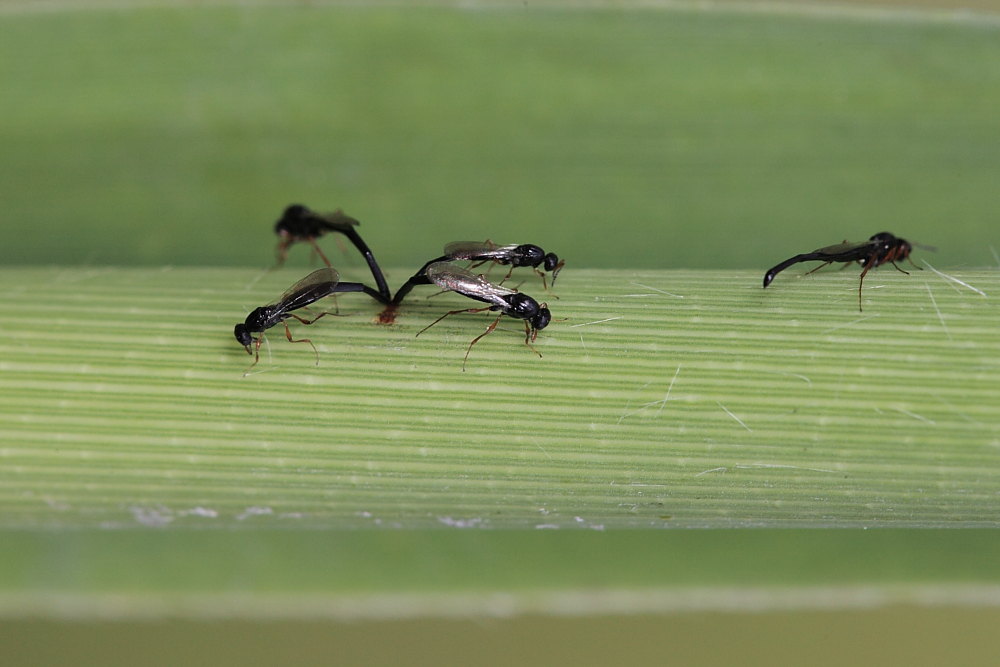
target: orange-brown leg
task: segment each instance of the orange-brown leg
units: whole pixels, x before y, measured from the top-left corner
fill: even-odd
[[[336,316],[340,316],[339,307],[335,300],[335,312],[325,311],[322,312],[314,318],[308,320],[294,313],[287,313],[288,316],[293,318],[306,325],[310,325],[319,319],[327,315]]]
[[[549,292],[549,287],[545,273],[534,266],[533,271],[542,279],[543,285],[543,289]]]
[[[254,356],[254,361],[247,368],[244,373],[244,377],[248,375],[252,369],[259,361],[259,350],[263,341],[264,336],[262,332],[255,340],[253,344],[254,350],[251,352],[249,345],[246,350],[249,354]]]
[[[863,282],[866,275],[873,265],[873,264],[870,260],[865,266],[863,270],[860,275],[858,293],[859,311],[863,312],[862,303],[862,292]]]
[[[339,234],[334,237],[335,238],[335,242],[342,255],[347,256],[349,255],[349,248],[345,242],[343,237]]]
[[[452,290],[440,290],[438,291],[428,295],[426,298],[428,299],[440,296],[440,295],[447,294],[452,292]]]
[[[464,372],[469,355],[473,346],[480,340],[487,335],[493,332],[504,315],[501,313],[487,328],[484,332],[472,340],[469,345],[463,361],[462,371]]]
[[[515,267],[511,266],[506,274],[503,279],[500,280],[498,284],[503,285],[512,275],[514,268]]]
[[[321,259],[327,267],[332,268],[332,266],[330,262],[320,248],[315,239],[308,239],[314,251]]]
[[[415,335],[418,336],[447,317],[455,314],[466,313],[476,313],[490,310],[490,307],[485,307],[481,308],[473,308],[450,311],[438,318],[433,322],[422,329]]]
[[[526,333],[525,344],[541,358],[542,354],[530,343],[534,342],[537,336],[537,330],[530,326],[528,322],[525,319],[524,324]]]
[[[278,244],[276,248],[277,261],[276,268],[282,267],[287,258],[288,249],[292,242],[290,239],[282,239]]]
[[[805,274],[803,275],[809,275],[827,266],[832,263],[832,262],[827,261],[820,265],[809,271]]]
[[[319,366],[319,358],[318,351],[315,346],[310,339],[293,339],[291,335],[290,330],[286,321],[282,321],[284,326],[287,340],[292,343],[305,342],[309,344],[314,351],[316,358],[316,365]]]

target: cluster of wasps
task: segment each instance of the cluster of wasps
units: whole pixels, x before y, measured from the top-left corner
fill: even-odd
[[[525,330],[525,344],[541,357],[532,344],[540,331],[550,324],[551,316],[548,305],[503,284],[517,267],[530,267],[541,277],[544,288],[548,289],[545,272],[550,272],[553,285],[565,261],[533,244],[498,245],[490,241],[448,243],[442,255],[428,261],[393,294],[373,254],[356,229],[360,222],[339,211],[327,214],[317,213],[302,205],[296,204],[287,207],[274,227],[279,239],[277,250],[279,266],[286,260],[289,247],[300,242],[309,244],[327,266],[313,272],[293,285],[274,303],[256,308],[234,330],[235,337],[255,359],[250,368],[258,362],[264,331],[280,323],[284,325],[286,337],[290,342],[313,343],[308,339],[293,339],[286,320],[293,319],[307,325],[330,313],[324,312],[309,320],[295,312],[333,294],[362,291],[385,307],[379,316],[380,323],[391,324],[403,300],[416,286],[433,284],[446,291],[451,291],[488,305],[449,311],[422,329],[417,336],[447,317],[461,313],[495,312],[497,316],[482,333],[470,342],[463,361],[463,370],[474,345],[495,329],[504,316],[523,320]],[[871,269],[888,263],[905,274],[896,261],[910,260],[913,244],[888,232],[880,232],[861,242],[844,242],[793,256],[768,270],[764,275],[763,287],[768,287],[778,273],[802,261],[822,261],[811,273],[832,263],[857,263],[862,267],[858,289],[859,311],[864,278]],[[364,257],[371,271],[375,287],[356,282],[342,282],[316,241],[328,233],[337,233],[345,235]],[[470,269],[487,263],[509,267],[507,274],[499,283],[493,283],[483,274],[475,274]],[[468,269],[458,262],[470,262]]]
[[[474,344],[494,330],[505,315],[522,320],[525,327],[525,345],[541,356],[532,345],[539,331],[549,325],[551,314],[546,303],[540,303],[528,295],[502,285],[517,267],[530,267],[542,278],[543,286],[549,288],[544,272],[550,272],[553,285],[565,261],[533,244],[499,245],[488,240],[483,242],[458,242],[446,244],[442,255],[427,262],[393,294],[371,250],[357,231],[359,222],[340,211],[327,214],[317,213],[299,203],[286,208],[274,228],[279,238],[277,249],[278,265],[282,265],[292,244],[309,243],[326,266],[316,270],[294,284],[274,303],[256,308],[234,330],[235,339],[255,358],[250,369],[258,362],[264,331],[279,324],[284,325],[286,338],[291,342],[313,343],[307,338],[293,339],[288,323],[289,318],[308,325],[331,313],[323,312],[309,320],[296,312],[328,296],[349,292],[363,292],[385,307],[378,319],[383,324],[391,324],[403,300],[416,286],[433,284],[446,291],[451,291],[488,305],[449,311],[420,331],[417,336],[450,315],[490,311],[498,314],[484,332],[472,340],[466,352],[463,369]],[[343,282],[319,246],[316,240],[329,233],[343,234],[364,257],[370,269],[375,286],[357,282]],[[476,274],[458,263],[469,262],[471,268],[488,263],[509,267],[507,274],[499,283],[492,283],[484,274]]]

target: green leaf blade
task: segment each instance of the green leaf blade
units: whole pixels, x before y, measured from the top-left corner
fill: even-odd
[[[857,274],[829,272],[799,278],[793,272],[763,291],[757,273],[690,271],[566,271],[551,296],[530,278],[520,288],[548,301],[557,320],[538,337],[539,358],[524,345],[521,323],[508,319],[472,349],[465,372],[461,361],[469,342],[492,320],[489,314],[459,314],[414,337],[441,313],[467,304],[460,296],[415,294],[393,327],[374,324],[379,307],[368,299],[341,297],[341,314],[293,331],[316,342],[320,364],[306,344],[288,345],[279,326],[270,331],[258,365],[244,378],[250,360],[231,336],[232,324],[296,280],[294,272],[102,270],[78,274],[69,289],[49,290],[71,276],[43,268],[0,272],[9,311],[22,314],[25,325],[11,329],[0,361],[7,527],[171,524],[196,526],[437,527],[453,522],[481,527],[862,526],[995,526],[1000,515],[1000,441],[997,312],[990,297],[1000,282],[995,271],[963,272],[959,277],[986,297],[929,271],[909,276],[883,270],[867,276],[863,312],[856,311]]]

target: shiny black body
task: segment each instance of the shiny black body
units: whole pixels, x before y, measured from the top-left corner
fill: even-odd
[[[842,243],[821,248],[809,253],[800,254],[783,261],[766,272],[763,279],[763,287],[767,287],[779,272],[797,263],[807,261],[820,261],[824,263],[807,273],[811,273],[833,262],[841,262],[845,263],[858,262],[863,268],[860,276],[858,292],[859,296],[859,311],[861,307],[861,294],[864,278],[870,269],[890,262],[899,272],[908,273],[895,263],[904,259],[912,261],[909,257],[912,250],[911,243],[888,232],[882,232],[872,236],[868,241],[854,243],[846,241]]]
[[[263,340],[263,332],[279,324],[284,324],[286,337],[291,342],[306,342],[312,344],[308,339],[293,340],[286,319],[295,319],[304,324],[311,324],[328,313],[322,313],[311,320],[307,320],[292,312],[308,306],[334,293],[363,292],[377,299],[379,294],[366,285],[360,283],[340,282],[337,270],[330,268],[322,268],[314,271],[293,285],[274,303],[256,308],[247,316],[244,322],[235,325],[234,334],[237,341],[246,348],[247,353],[255,356],[254,365],[259,359],[259,350]],[[255,338],[254,333],[262,335]]]
[[[330,263],[317,244],[315,240],[329,232],[337,232],[345,235],[365,258],[376,284],[378,295],[372,297],[385,304],[389,303],[391,294],[381,269],[372,252],[355,228],[361,223],[339,210],[328,214],[317,213],[302,204],[294,204],[287,207],[273,228],[280,239],[277,249],[279,267],[283,263],[287,255],[287,249],[296,242],[307,242],[311,244],[328,267]]]
[[[453,291],[475,300],[488,304],[486,307],[455,310],[444,314],[416,335],[419,335],[448,316],[461,313],[491,311],[500,313],[484,333],[478,336],[470,343],[465,356],[466,362],[474,344],[494,330],[504,315],[520,319],[525,323],[525,344],[541,356],[530,344],[536,339],[538,331],[545,328],[551,322],[551,314],[546,304],[540,304],[530,296],[489,282],[482,276],[473,274],[465,268],[446,262],[437,262],[426,267],[425,275],[429,281],[448,291]]]
[[[509,278],[514,268],[521,267],[531,267],[541,276],[545,286],[545,275],[537,268],[541,266],[552,274],[552,285],[565,262],[553,253],[547,253],[537,245],[527,244],[499,246],[491,241],[484,242],[457,242],[446,244],[443,255],[428,261],[409,279],[399,289],[390,302],[396,307],[415,286],[434,282],[425,275],[432,264],[461,260],[483,263],[492,262],[512,268],[501,282]]]
[[[484,242],[456,242],[446,245],[444,249],[444,260],[467,260],[480,263],[489,261],[514,268],[519,267],[530,267],[535,269],[544,279],[544,275],[538,269],[539,265],[553,274],[553,285],[558,273],[566,262],[553,253],[547,253],[539,246],[532,244],[515,244],[500,246],[490,241]]]

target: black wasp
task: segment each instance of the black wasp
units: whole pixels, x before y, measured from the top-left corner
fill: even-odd
[[[376,299],[379,294],[366,285],[358,283],[340,283],[338,271],[332,268],[322,268],[316,270],[297,282],[284,292],[277,302],[254,309],[246,318],[244,322],[236,325],[234,329],[235,339],[255,358],[251,368],[259,361],[259,350],[263,340],[263,332],[279,323],[284,325],[286,337],[290,342],[305,342],[311,345],[318,356],[315,347],[309,339],[293,339],[286,320],[292,318],[307,325],[330,313],[324,311],[310,321],[292,312],[308,306],[331,294],[350,292],[364,292]],[[254,339],[253,333],[261,334]]]
[[[913,263],[909,256],[912,250],[911,243],[888,232],[881,232],[862,242],[846,242],[821,248],[812,252],[800,254],[783,261],[766,272],[763,279],[763,287],[767,287],[779,272],[797,263],[807,261],[823,261],[821,265],[809,271],[806,276],[834,262],[842,262],[846,263],[857,262],[864,267],[860,275],[858,292],[859,310],[861,310],[861,292],[865,276],[869,270],[886,263],[891,263],[896,269],[905,274],[909,274],[895,263],[906,259]]]
[[[463,370],[473,346],[484,337],[495,330],[504,315],[523,320],[525,328],[525,344],[537,354],[542,355],[530,344],[536,340],[538,331],[545,328],[551,320],[551,315],[546,303],[540,304],[530,296],[492,283],[480,275],[475,275],[466,269],[447,262],[437,262],[425,267],[428,280],[445,290],[453,291],[475,300],[489,304],[485,307],[454,310],[446,313],[420,331],[419,335],[448,316],[461,313],[472,313],[488,311],[500,312],[499,316],[487,327],[486,331],[473,339],[470,343],[463,361]]]
[[[370,269],[378,290],[379,296],[374,297],[382,303],[389,303],[391,294],[383,274],[372,252],[355,228],[359,225],[359,221],[346,215],[340,210],[326,214],[317,213],[302,204],[294,204],[287,207],[273,228],[280,239],[277,248],[278,266],[282,265],[287,257],[288,247],[297,242],[309,242],[326,265],[330,267],[330,263],[315,240],[329,232],[337,232],[345,235],[364,257]]]
[[[544,270],[552,273],[552,285],[565,262],[553,253],[547,253],[535,244],[515,244],[500,246],[488,240],[484,242],[469,241],[448,243],[444,248],[444,255],[426,262],[421,269],[403,284],[394,296],[391,302],[392,306],[398,306],[406,295],[417,285],[429,283],[425,274],[430,266],[437,263],[453,261],[475,261],[474,267],[486,262],[490,262],[511,267],[506,276],[501,280],[501,284],[509,278],[516,267],[531,267],[542,278],[544,288],[548,288],[544,273],[537,267],[542,266]]]
[[[552,284],[554,285],[557,275],[566,262],[553,253],[547,253],[539,246],[532,244],[513,244],[500,246],[488,240],[484,242],[469,241],[448,243],[445,247],[441,261],[452,260],[466,260],[477,262],[474,266],[487,262],[492,262],[511,267],[501,284],[511,276],[514,268],[521,267],[530,267],[543,279],[543,286],[547,287],[545,275],[538,267],[542,266],[544,270],[552,273]]]

